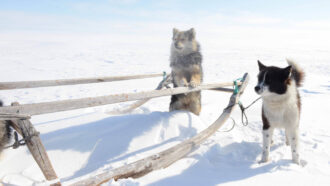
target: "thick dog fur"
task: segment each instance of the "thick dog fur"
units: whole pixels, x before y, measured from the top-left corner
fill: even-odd
[[[263,136],[263,149],[261,163],[269,161],[269,156],[270,146],[272,142],[272,135],[275,128],[285,128],[286,140],[287,145],[291,144],[292,157],[292,161],[297,164],[300,164],[299,151],[299,125],[301,105],[299,93],[296,87],[300,87],[304,78],[304,72],[294,62],[287,60],[289,66],[285,68],[280,68],[272,66],[268,67],[264,65],[259,61],[258,62],[259,67],[258,84],[255,88],[255,91],[261,96],[263,101],[262,106]]]
[[[173,85],[174,83],[174,87],[186,86],[195,87],[201,84],[203,78],[202,61],[202,56],[200,52],[200,47],[198,43],[195,39],[195,32],[193,28],[187,31],[180,31],[174,28],[171,48],[170,63]],[[201,91],[185,94],[173,95],[171,98],[170,111],[177,110],[187,110],[199,116],[201,109]]]
[[[4,149],[5,145],[7,145],[10,140],[11,136],[11,129],[9,123],[9,121],[0,120],[0,155],[3,150],[3,147]],[[3,104],[1,100],[0,101],[0,106],[4,105]]]

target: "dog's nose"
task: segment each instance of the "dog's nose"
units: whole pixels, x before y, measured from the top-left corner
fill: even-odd
[[[256,86],[255,89],[256,92],[259,92],[261,88],[259,87],[261,86]]]

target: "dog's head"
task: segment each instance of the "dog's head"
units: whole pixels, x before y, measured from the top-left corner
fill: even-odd
[[[178,29],[174,28],[173,28],[172,47],[176,52],[185,54],[197,50],[197,43],[195,39],[195,35],[196,35],[194,28],[192,28],[186,31],[179,31]]]
[[[268,66],[270,67],[264,65],[258,60],[259,71],[258,78],[258,83],[256,87],[255,88],[256,93],[262,96],[271,96],[275,94],[285,94],[287,90],[287,88],[290,83],[290,78],[292,69],[291,65],[285,68],[281,68],[272,66]]]

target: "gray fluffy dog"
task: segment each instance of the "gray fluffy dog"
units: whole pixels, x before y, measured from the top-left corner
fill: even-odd
[[[173,35],[171,49],[170,64],[173,83],[175,87],[181,87],[186,86],[195,87],[201,84],[203,78],[202,61],[202,56],[200,52],[200,46],[195,39],[195,31],[192,27],[189,31],[180,31],[174,28],[173,31]],[[201,91],[184,94],[180,94],[171,96],[170,111],[177,110],[187,110],[199,116],[201,109]]]

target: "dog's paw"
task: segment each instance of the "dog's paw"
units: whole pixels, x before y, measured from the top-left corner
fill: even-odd
[[[195,88],[200,85],[200,84],[194,81],[192,81],[189,83],[189,87],[194,88]]]

